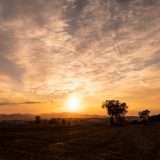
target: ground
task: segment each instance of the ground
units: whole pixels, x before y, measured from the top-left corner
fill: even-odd
[[[159,160],[160,158],[160,124],[139,125],[141,124],[129,124],[125,126],[121,127],[113,127],[109,126],[103,122],[102,124],[93,123],[86,125],[80,125],[53,127],[55,126],[28,124],[30,125],[22,125],[0,126],[0,160]]]

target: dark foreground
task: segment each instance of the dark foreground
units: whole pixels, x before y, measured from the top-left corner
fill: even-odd
[[[124,127],[109,127],[103,123],[98,125],[93,123],[86,125],[78,125],[67,127],[40,126],[32,125],[25,126],[25,125],[0,126],[0,160],[160,160],[160,124],[148,125],[128,125]]]

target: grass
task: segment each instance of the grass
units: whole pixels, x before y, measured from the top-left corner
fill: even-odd
[[[89,123],[86,125],[84,120],[84,124],[64,127],[65,126],[58,127],[43,125],[27,124],[29,125],[17,125],[12,124],[11,126],[5,125],[0,125],[0,160],[41,160],[107,160],[159,160],[160,158],[160,149],[159,151],[160,143],[160,124],[148,125],[129,125],[122,127],[112,127],[107,125],[103,122],[98,125],[93,123]]]

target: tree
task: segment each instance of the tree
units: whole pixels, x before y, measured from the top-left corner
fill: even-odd
[[[146,110],[144,110],[140,112],[139,111],[139,116],[140,120],[144,123],[147,123],[149,120],[149,116],[150,112],[147,108]]]
[[[58,121],[56,120],[58,119],[52,118],[49,120],[49,124],[57,125]]]
[[[102,108],[106,108],[107,111],[109,116],[110,116],[110,123],[113,124],[122,124],[125,120],[125,114],[127,113],[127,109],[128,107],[126,103],[124,102],[121,103],[119,100],[105,100],[103,104],[102,103]]]
[[[36,124],[40,124],[41,122],[41,117],[39,116],[35,116],[35,122]]]

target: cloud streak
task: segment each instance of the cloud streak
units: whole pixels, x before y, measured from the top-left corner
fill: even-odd
[[[7,102],[0,102],[0,106],[11,106],[24,105],[24,104],[27,105],[40,104],[41,104],[41,102],[33,101],[19,102],[18,103],[14,102],[9,102],[5,101]]]

